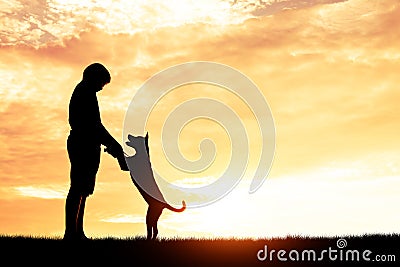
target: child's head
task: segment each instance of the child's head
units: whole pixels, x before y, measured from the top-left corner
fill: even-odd
[[[98,85],[102,88],[111,81],[111,77],[109,72],[105,67],[105,66],[99,63],[92,63],[84,69],[83,76],[83,81],[84,81]]]

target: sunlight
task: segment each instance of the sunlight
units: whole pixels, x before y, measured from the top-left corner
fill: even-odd
[[[291,176],[283,176],[276,178],[268,178],[259,191],[253,194],[248,194],[248,181],[244,180],[231,192],[220,200],[207,206],[188,210],[181,214],[166,213],[160,221],[161,225],[173,233],[179,232],[184,235],[223,237],[283,237],[289,235],[318,235],[323,236],[353,234],[362,234],[366,232],[376,232],[384,228],[396,232],[396,223],[400,218],[393,210],[392,206],[384,203],[394,203],[398,201],[399,183],[397,165],[390,163],[391,171],[382,172],[368,164],[369,157],[365,159],[350,163],[332,163],[331,167],[321,167]],[[365,223],[365,219],[371,214],[376,214]],[[386,165],[387,161],[381,164]],[[386,189],[390,187],[391,191]]]

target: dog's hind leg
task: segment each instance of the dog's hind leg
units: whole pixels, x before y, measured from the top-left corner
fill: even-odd
[[[153,237],[151,238],[155,239],[157,238],[158,232],[158,221],[162,213],[163,209],[164,208],[156,208],[158,209],[154,209],[154,220],[152,226],[153,224]]]
[[[155,240],[157,238],[158,232],[158,228],[157,223],[156,221],[153,227],[153,235],[152,239]]]
[[[147,240],[151,240],[153,235],[152,228],[153,228],[152,225],[151,216],[151,212],[150,205],[147,210],[146,219],[147,236]]]
[[[156,238],[158,234],[158,221],[160,217],[163,210],[163,208],[156,206],[157,207],[149,206],[146,217],[147,231],[147,239],[156,239]]]

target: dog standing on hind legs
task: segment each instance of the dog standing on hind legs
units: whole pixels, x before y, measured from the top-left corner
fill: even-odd
[[[148,139],[148,132],[145,137],[141,136],[135,136],[129,135],[126,144],[135,149],[136,152],[134,156],[126,157],[126,161],[133,167],[130,173],[133,182],[144,199],[147,202],[148,206],[146,217],[147,239],[152,240],[156,239],[158,232],[158,221],[162,213],[165,208],[175,212],[182,212],[186,209],[186,205],[185,201],[182,201],[182,208],[175,208],[168,204],[165,200],[155,180],[151,165],[149,154]],[[140,181],[141,186],[136,182]],[[146,191],[143,187],[147,189]]]

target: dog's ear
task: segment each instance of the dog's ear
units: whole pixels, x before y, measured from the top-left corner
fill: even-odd
[[[146,134],[145,138],[148,139],[148,132],[146,132]]]

